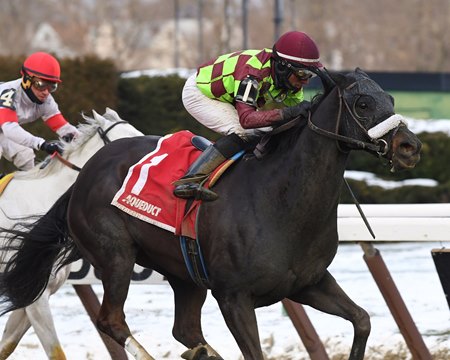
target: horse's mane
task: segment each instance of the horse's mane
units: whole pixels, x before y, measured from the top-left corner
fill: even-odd
[[[292,128],[273,136],[267,146],[267,154],[275,152],[280,152],[291,151],[297,140],[307,123],[305,119],[303,119]],[[322,101],[326,96],[328,94],[329,90],[320,92],[313,96],[311,100],[311,111],[314,112]]]
[[[77,128],[80,133],[78,137],[73,142],[68,142],[63,139],[59,139],[64,149],[64,157],[67,157],[76,152],[86,144],[97,132],[97,128],[104,126],[107,121],[113,122],[123,121],[118,114],[114,110],[107,108],[104,115],[99,114],[93,109],[93,116],[89,116],[84,113],[81,113],[82,118],[86,122],[77,124]],[[59,170],[63,164],[58,161],[52,161],[43,169],[39,169],[45,160],[36,164],[35,167],[27,171],[17,171],[15,174],[15,178],[24,179],[36,179],[44,177]]]
[[[311,100],[311,112],[313,113],[330,92],[338,85],[342,87],[345,87],[353,83],[358,80],[364,79],[371,80],[367,74],[359,68],[356,68],[355,70],[344,74],[340,72],[325,70],[322,75],[321,78],[323,86],[323,90],[317,93]],[[278,134],[272,137],[267,147],[267,153],[290,151],[297,141],[302,131],[307,124],[307,121],[302,120],[294,127],[284,132]]]
[[[77,128],[80,132],[80,134],[75,141],[69,142],[62,141],[64,148],[64,154],[68,156],[74,152],[75,152],[88,141],[96,134],[99,127],[103,127],[108,120],[113,123],[121,121],[125,121],[113,110],[108,107],[104,115],[100,115],[93,109],[93,117],[87,115],[83,113],[80,114],[86,123],[82,123],[78,124]]]

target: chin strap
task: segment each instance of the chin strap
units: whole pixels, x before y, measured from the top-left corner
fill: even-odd
[[[291,71],[283,64],[283,60],[280,60],[275,58],[274,61],[275,62],[274,67],[274,80],[275,84],[274,84],[276,88],[286,90],[295,90],[295,88],[289,83],[288,79],[291,74]]]
[[[32,102],[37,104],[39,105],[43,104],[34,94],[32,90],[31,86],[27,88],[23,88],[26,94]]]

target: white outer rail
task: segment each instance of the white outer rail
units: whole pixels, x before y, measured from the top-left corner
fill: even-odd
[[[450,204],[446,203],[444,204],[364,204],[361,207],[376,237],[374,240],[365,225],[355,205],[351,204],[339,205],[338,210],[338,229],[340,241],[417,241],[423,242],[430,241],[450,241]]]

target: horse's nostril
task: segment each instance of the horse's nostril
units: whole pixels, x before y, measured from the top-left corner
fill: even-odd
[[[412,154],[418,151],[418,147],[415,146],[408,142],[404,142],[400,144],[399,149],[400,149],[402,153],[407,154]]]

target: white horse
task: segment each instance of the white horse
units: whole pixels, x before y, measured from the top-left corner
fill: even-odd
[[[79,172],[53,158],[45,168],[41,169],[43,163],[37,165],[31,170],[24,172],[17,172],[0,197],[0,228],[10,228],[22,218],[34,214],[45,214],[54,203],[73,183]],[[8,318],[0,344],[0,360],[8,358],[14,350],[25,333],[32,325],[49,359],[56,360],[65,360],[66,358],[57,336],[49,305],[49,297],[63,285],[70,273],[70,266],[67,266],[51,278],[45,291],[37,301],[30,306],[12,312]],[[80,136],[71,143],[63,142],[64,148],[63,158],[68,160],[72,164],[81,168],[91,156],[107,143],[120,138],[140,136],[144,135],[127,122],[122,120],[115,111],[107,108],[106,113],[102,116],[93,111],[93,118],[82,115],[87,123],[78,125]]]

